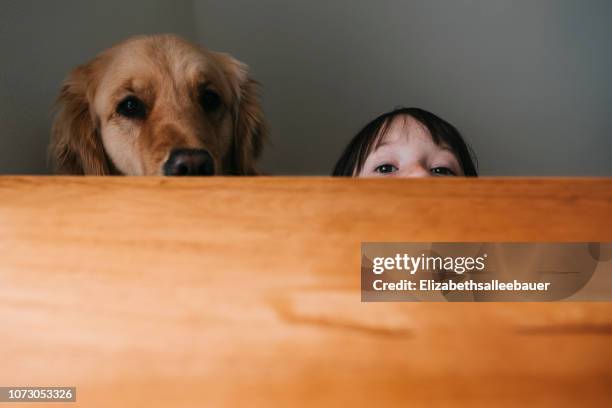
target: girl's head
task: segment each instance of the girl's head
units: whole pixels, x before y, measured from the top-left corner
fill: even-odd
[[[333,172],[333,176],[352,176],[361,177],[384,176],[407,177],[448,176],[477,176],[477,170],[472,159],[473,155],[471,150],[455,127],[432,113],[418,108],[400,108],[382,115],[375,119],[364,127],[351,141],[338,161]]]

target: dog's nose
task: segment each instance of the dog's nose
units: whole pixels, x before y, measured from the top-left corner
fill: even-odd
[[[171,153],[168,159],[163,166],[163,173],[167,176],[208,176],[214,174],[214,162],[212,157],[207,150],[199,149],[174,149]]]

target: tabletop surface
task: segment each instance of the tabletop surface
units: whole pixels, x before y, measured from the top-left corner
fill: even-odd
[[[102,407],[289,406],[557,406],[612,406],[612,304],[607,302],[507,303],[362,303],[360,299],[360,243],[368,241],[463,241],[543,242],[612,241],[612,179],[495,179],[368,180],[297,177],[213,178],[42,177],[0,176],[0,386],[77,386],[77,401],[64,406]]]

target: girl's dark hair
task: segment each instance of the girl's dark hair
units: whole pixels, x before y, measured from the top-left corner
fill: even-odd
[[[366,125],[351,141],[336,164],[332,176],[353,176],[360,172],[369,154],[378,147],[390,125],[397,116],[409,115],[426,127],[436,145],[447,145],[455,154],[463,171],[466,176],[477,176],[477,169],[474,163],[476,158],[471,148],[466,143],[457,129],[451,124],[432,113],[418,108],[399,108],[381,115]]]

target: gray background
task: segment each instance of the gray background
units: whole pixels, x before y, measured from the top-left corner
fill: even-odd
[[[108,0],[101,2],[55,1],[0,1],[0,173],[45,173],[45,161],[53,101],[64,77],[72,67],[94,56],[97,52],[132,34],[175,32],[215,50],[227,51],[250,66],[253,76],[263,84],[262,95],[272,134],[260,167],[271,174],[328,174],[349,139],[370,119],[397,106],[416,106],[431,110],[457,126],[476,151],[482,175],[612,175],[612,2],[608,0],[427,0],[411,1],[373,0],[341,0],[301,2],[274,0],[176,1]]]

